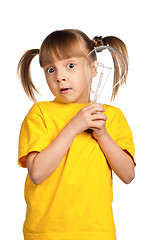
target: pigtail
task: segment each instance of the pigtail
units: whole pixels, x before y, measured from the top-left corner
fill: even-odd
[[[121,68],[121,71],[124,71],[123,67],[125,67],[125,72],[123,77],[119,85],[118,83],[115,88],[113,90],[112,96],[112,100],[114,100],[118,92],[119,88],[119,86],[126,82],[126,80],[128,72],[128,54],[126,46],[119,38],[113,36],[110,36],[103,38],[103,41],[104,45],[107,45],[116,49],[122,54],[125,60],[125,66],[121,63],[122,59],[117,60],[115,53],[112,52],[112,56],[114,63],[114,85],[118,82],[119,78],[119,72]]]
[[[119,86],[126,82],[126,80],[128,72],[128,54],[126,46],[119,38],[112,36],[104,37],[103,39],[100,35],[100,37],[94,37],[93,41],[95,47],[101,46],[105,46],[104,45],[112,47],[116,49],[121,53],[124,58],[125,62],[125,66],[123,66],[123,59],[117,58],[115,52],[112,51],[111,54],[113,59],[114,65],[114,80],[113,85],[114,85],[119,81],[120,71],[124,72],[125,69],[125,71],[124,75],[120,83],[115,86],[112,93],[111,99],[114,100],[118,92],[119,88]]]
[[[31,74],[30,67],[32,59],[38,54],[39,54],[39,49],[33,49],[25,52],[23,56],[21,58],[18,65],[17,72],[20,77],[23,88],[28,97],[33,101],[36,102],[36,99],[34,94],[35,92],[39,94],[39,92],[35,86],[34,85],[31,78]]]

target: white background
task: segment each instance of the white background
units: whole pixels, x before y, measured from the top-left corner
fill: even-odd
[[[134,140],[136,147],[136,152],[135,159],[137,164],[136,169],[136,177],[130,185],[126,185],[114,176],[114,197],[113,206],[118,240],[137,240],[142,239],[147,240],[151,239],[155,240],[159,239],[158,227],[159,203],[158,182],[159,184],[158,173],[159,164],[158,147],[158,137],[159,131],[158,122],[159,118],[158,107],[159,98],[158,95],[159,78],[158,73],[159,57],[159,34],[158,25],[159,21],[158,6],[158,1],[137,0],[131,1],[126,0],[108,1],[104,0],[96,1],[89,0],[49,1],[30,0],[24,1],[20,0],[6,1],[1,2],[0,9],[0,56],[1,112],[0,123],[1,146],[0,203],[1,237],[4,240],[12,239],[17,240],[23,240],[22,227],[25,216],[24,185],[27,170],[21,168],[17,165],[18,143],[18,137],[21,123],[23,119],[32,105],[32,103],[25,95],[16,74],[16,70],[19,59],[24,51],[33,48],[39,48],[44,38],[50,33],[55,30],[67,28],[76,28],[82,30],[92,39],[95,35],[103,36],[114,35],[122,39],[126,44],[128,49],[130,61],[130,69],[127,82],[127,87],[122,88],[116,101],[114,104],[121,108],[126,117],[133,132]],[[37,100],[50,100],[51,96],[46,86],[42,70],[36,66],[39,59],[35,58],[34,63],[36,71],[33,71],[33,77],[44,96],[44,97]]]

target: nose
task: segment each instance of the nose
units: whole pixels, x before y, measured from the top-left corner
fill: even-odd
[[[62,79],[58,78],[57,81],[59,83],[63,81],[67,81],[66,80],[65,78],[60,78]]]
[[[59,70],[61,71],[57,71],[56,74],[56,81],[59,83],[63,81],[66,81],[66,77],[63,71]]]

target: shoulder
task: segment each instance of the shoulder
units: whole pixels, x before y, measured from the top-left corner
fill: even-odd
[[[46,112],[49,111],[53,106],[54,105],[53,101],[44,101],[42,102],[38,102],[34,103],[30,110],[29,111],[27,115],[28,116],[33,115],[31,114],[36,114],[43,115],[45,111]]]
[[[49,102],[43,101],[45,102],[38,102],[34,103],[24,118],[23,123],[22,121],[22,125],[24,125],[30,121],[30,120],[35,121],[39,121],[45,123],[45,117],[47,114],[49,107],[50,109],[52,105],[50,104],[53,102]]]
[[[104,105],[105,111],[105,113],[108,118],[107,122],[107,126],[111,125],[119,127],[128,125],[126,118],[121,110],[121,109],[118,108],[110,105]]]
[[[113,117],[117,118],[123,116],[123,114],[121,110],[121,109],[118,108],[114,106],[104,104],[105,113],[109,118],[109,116],[115,118]]]

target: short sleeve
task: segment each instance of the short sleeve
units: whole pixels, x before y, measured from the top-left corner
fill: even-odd
[[[131,156],[133,160],[135,165],[136,165],[135,160],[134,162],[135,147],[134,145],[132,132],[129,126],[125,117],[121,111],[122,110],[119,110],[118,123],[118,128],[116,136],[116,142],[125,152]]]
[[[35,151],[40,152],[46,147],[49,145],[47,130],[42,112],[37,104],[34,104],[33,106],[26,117],[25,118],[21,126],[21,128],[19,138],[18,160],[18,164],[22,167],[27,167],[26,164],[26,157],[29,152],[31,152]]]

